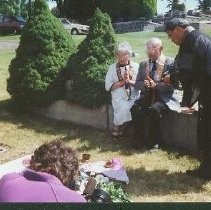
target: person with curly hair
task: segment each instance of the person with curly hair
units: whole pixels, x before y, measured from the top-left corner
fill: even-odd
[[[66,146],[65,143],[60,140],[56,140],[49,143],[46,143],[37,148],[31,158],[30,164],[28,168],[20,173],[10,173],[3,176],[0,181],[0,202],[86,202],[85,198],[81,195],[70,188],[77,178],[79,170],[79,162],[75,151],[71,148]]]

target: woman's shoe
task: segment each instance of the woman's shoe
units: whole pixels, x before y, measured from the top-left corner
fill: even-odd
[[[112,133],[113,138],[114,137],[118,137],[119,135],[119,127],[118,126],[114,126]]]

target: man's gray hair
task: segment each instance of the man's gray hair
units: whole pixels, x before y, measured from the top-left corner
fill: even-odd
[[[146,45],[148,46],[149,45],[158,46],[162,46],[162,42],[159,38],[155,37],[152,37],[154,38],[151,38],[147,41]]]
[[[133,51],[132,53],[132,49],[129,43],[127,42],[121,42],[117,44],[115,51],[115,53],[122,52],[123,53],[127,53],[131,55],[132,55]]]

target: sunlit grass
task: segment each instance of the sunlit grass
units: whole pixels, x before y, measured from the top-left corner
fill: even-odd
[[[19,41],[20,37],[20,35],[12,35],[14,34],[8,35],[4,35],[0,34],[0,41],[9,41],[7,40],[12,41]]]
[[[0,51],[0,72],[1,74],[0,79],[1,77],[0,82],[0,97],[1,101],[3,99],[7,99],[9,96],[7,91],[6,90],[6,79],[7,79],[9,75],[8,68],[9,65],[11,60],[15,55],[14,51],[6,50],[2,51]]]

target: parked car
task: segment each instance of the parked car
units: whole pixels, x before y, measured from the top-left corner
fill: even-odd
[[[77,23],[71,23],[68,19],[64,18],[59,18],[59,19],[63,25],[70,33],[74,35],[79,34],[88,34],[89,30],[89,26],[88,25],[84,25]]]
[[[18,16],[4,15],[0,15],[0,32],[3,33],[20,33],[23,27],[25,26],[26,22],[23,18],[24,17]]]
[[[194,10],[188,10],[187,13],[188,16],[193,16],[193,14]]]

